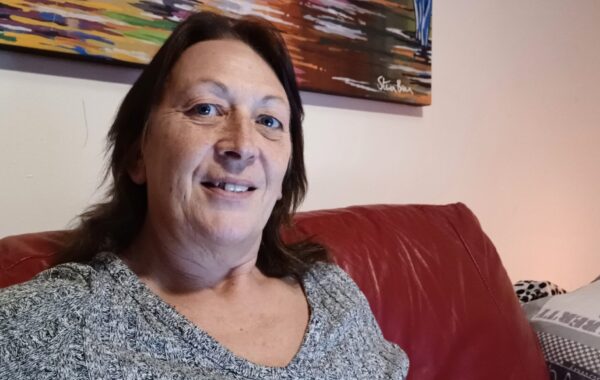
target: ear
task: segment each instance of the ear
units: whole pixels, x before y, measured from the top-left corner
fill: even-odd
[[[146,169],[143,155],[141,147],[139,141],[135,147],[136,152],[134,160],[130,164],[127,171],[132,181],[138,185],[142,185],[146,183],[147,178],[146,173]]]

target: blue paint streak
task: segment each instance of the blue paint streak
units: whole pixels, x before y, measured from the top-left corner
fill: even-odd
[[[66,25],[66,19],[62,16],[58,14],[50,12],[40,12],[39,15],[42,20],[55,23],[59,25]]]
[[[74,51],[76,53],[80,55],[91,57],[94,57],[106,60],[107,57],[106,57],[101,54],[92,54],[86,51],[87,50],[83,47],[78,45],[72,48],[66,47],[64,48],[69,49],[70,49]]]
[[[86,48],[84,48],[80,46],[75,46],[73,49],[74,51],[80,55],[88,56],[89,55],[85,49]]]
[[[416,29],[416,36],[420,43],[422,47],[427,47],[429,44],[429,33],[431,21],[432,9],[432,0],[414,0],[415,11]]]

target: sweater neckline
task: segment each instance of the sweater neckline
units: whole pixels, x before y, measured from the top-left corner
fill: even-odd
[[[187,318],[149,289],[125,263],[122,259],[113,253],[105,252],[98,255],[97,259],[104,264],[110,274],[136,301],[142,312],[149,313],[193,348],[204,354],[218,367],[244,377],[254,378],[277,377],[284,374],[293,375],[300,378],[306,376],[306,364],[315,361],[314,354],[319,352],[319,338],[323,335],[320,331],[326,315],[322,313],[315,298],[318,282],[313,279],[313,275],[310,270],[302,280],[302,284],[309,308],[309,321],[299,349],[290,362],[284,367],[274,367],[257,364],[235,354]]]

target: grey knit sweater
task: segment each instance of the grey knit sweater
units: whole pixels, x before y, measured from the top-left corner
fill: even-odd
[[[384,340],[363,294],[342,270],[332,264],[316,264],[302,280],[311,312],[310,320],[301,348],[292,361],[284,368],[261,366],[236,356],[152,293],[116,255],[103,252],[89,264],[65,264],[46,271],[27,283],[0,290],[0,379],[306,379],[405,379],[409,360],[399,347]]]

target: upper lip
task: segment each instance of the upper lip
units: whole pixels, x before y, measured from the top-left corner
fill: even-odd
[[[246,180],[237,178],[227,177],[206,177],[200,182],[203,184],[210,183],[214,184],[223,183],[231,184],[239,186],[244,186],[250,189],[256,189],[257,187],[253,182]]]

